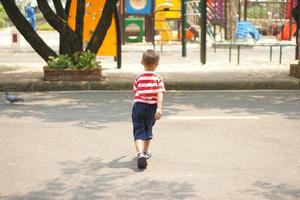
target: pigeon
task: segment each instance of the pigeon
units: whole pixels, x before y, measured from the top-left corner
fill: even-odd
[[[23,103],[24,99],[23,98],[12,95],[7,92],[5,92],[5,97],[8,102],[13,103],[22,101]]]

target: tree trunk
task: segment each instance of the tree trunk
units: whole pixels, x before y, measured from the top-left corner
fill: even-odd
[[[85,4],[85,0],[77,0],[76,24],[75,31],[72,30],[68,24],[68,19],[70,10],[71,0],[67,0],[65,9],[64,10],[60,0],[53,0],[56,11],[56,13],[52,10],[46,0],[37,0],[38,5],[45,18],[50,25],[60,33],[60,53],[72,55],[75,52],[83,50],[83,30],[84,24]],[[8,15],[17,28],[34,49],[46,62],[50,56],[56,57],[57,55],[38,35],[33,29],[30,24],[22,14],[13,0],[0,0]],[[90,50],[92,52],[97,53],[105,38],[107,32],[111,24],[118,0],[107,0],[103,10],[102,15],[88,44],[86,50]]]
[[[60,38],[59,53],[61,54],[65,54],[72,55],[72,52],[69,44],[67,40],[65,40],[63,34],[60,33]],[[62,4],[61,0],[53,0],[54,6],[55,6],[56,14],[64,20],[67,21],[67,15],[62,5]]]
[[[39,55],[46,61],[48,61],[50,55],[51,56],[57,56],[57,55],[54,50],[51,49],[39,36],[32,27],[31,25],[22,14],[19,10],[14,1],[8,0],[0,0],[7,14],[16,27],[24,37],[26,40]]]
[[[228,0],[227,3],[227,8],[226,12],[228,13],[227,16],[227,38],[225,39],[229,40],[233,39],[235,35],[236,25],[237,20],[238,16],[239,4],[239,0]]]
[[[297,1],[297,6],[293,9],[292,14],[297,24],[296,41],[296,52],[295,59],[299,59],[300,57],[300,37],[299,39],[300,35],[300,0]]]
[[[47,1],[43,0],[37,0],[38,5],[45,18],[50,25],[60,33],[62,37],[63,38],[60,39],[65,40],[70,44],[71,52],[73,52],[73,53],[81,50],[82,49],[82,45],[81,38],[68,26],[67,21],[68,20],[64,20],[56,15],[52,10],[49,5]]]
[[[81,41],[81,52],[83,49],[83,31],[84,23],[85,7],[85,0],[77,0],[77,5],[76,20],[76,24],[75,31],[77,34],[80,39],[81,37],[80,43]]]
[[[105,38],[107,32],[111,24],[114,11],[115,8],[118,1],[119,0],[107,0],[104,7],[101,18],[95,29],[95,30],[89,42],[88,43],[86,50],[90,50],[92,52],[97,53],[103,42]]]

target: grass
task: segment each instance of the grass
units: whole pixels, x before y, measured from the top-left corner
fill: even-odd
[[[54,30],[53,27],[52,27],[47,23],[40,23],[42,24],[37,24],[36,29],[40,31],[47,31]]]

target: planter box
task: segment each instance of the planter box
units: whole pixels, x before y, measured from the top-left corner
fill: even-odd
[[[97,81],[101,80],[102,69],[101,68],[85,69],[51,69],[46,66],[45,68],[44,66],[44,80],[49,81]]]
[[[300,65],[298,64],[291,64],[290,67],[290,74],[289,75],[300,79]]]

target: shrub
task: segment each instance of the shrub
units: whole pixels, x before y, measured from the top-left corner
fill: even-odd
[[[79,69],[88,68],[88,69],[97,67],[101,67],[96,59],[96,54],[93,53],[89,51],[82,51],[84,52],[79,52],[75,53],[71,58],[69,55],[60,55],[56,57],[49,57],[49,61],[47,63],[49,68],[56,69],[61,69],[72,68]]]
[[[100,66],[99,65],[96,59],[96,55],[93,53],[89,51],[84,51],[82,52],[78,52],[74,54],[73,59],[74,65],[77,69],[86,68],[92,68],[98,66]]]
[[[4,19],[0,18],[0,28],[7,26],[6,25],[6,23]]]
[[[45,31],[54,30],[54,28],[47,23],[43,23],[41,24],[37,24],[36,27],[37,30],[41,30]]]
[[[8,16],[6,14],[2,5],[0,3],[0,28],[5,27],[7,23],[9,20]]]
[[[65,69],[70,67],[73,66],[72,59],[67,55],[60,55],[57,57],[49,57],[49,61],[47,63],[50,68],[55,69]]]

